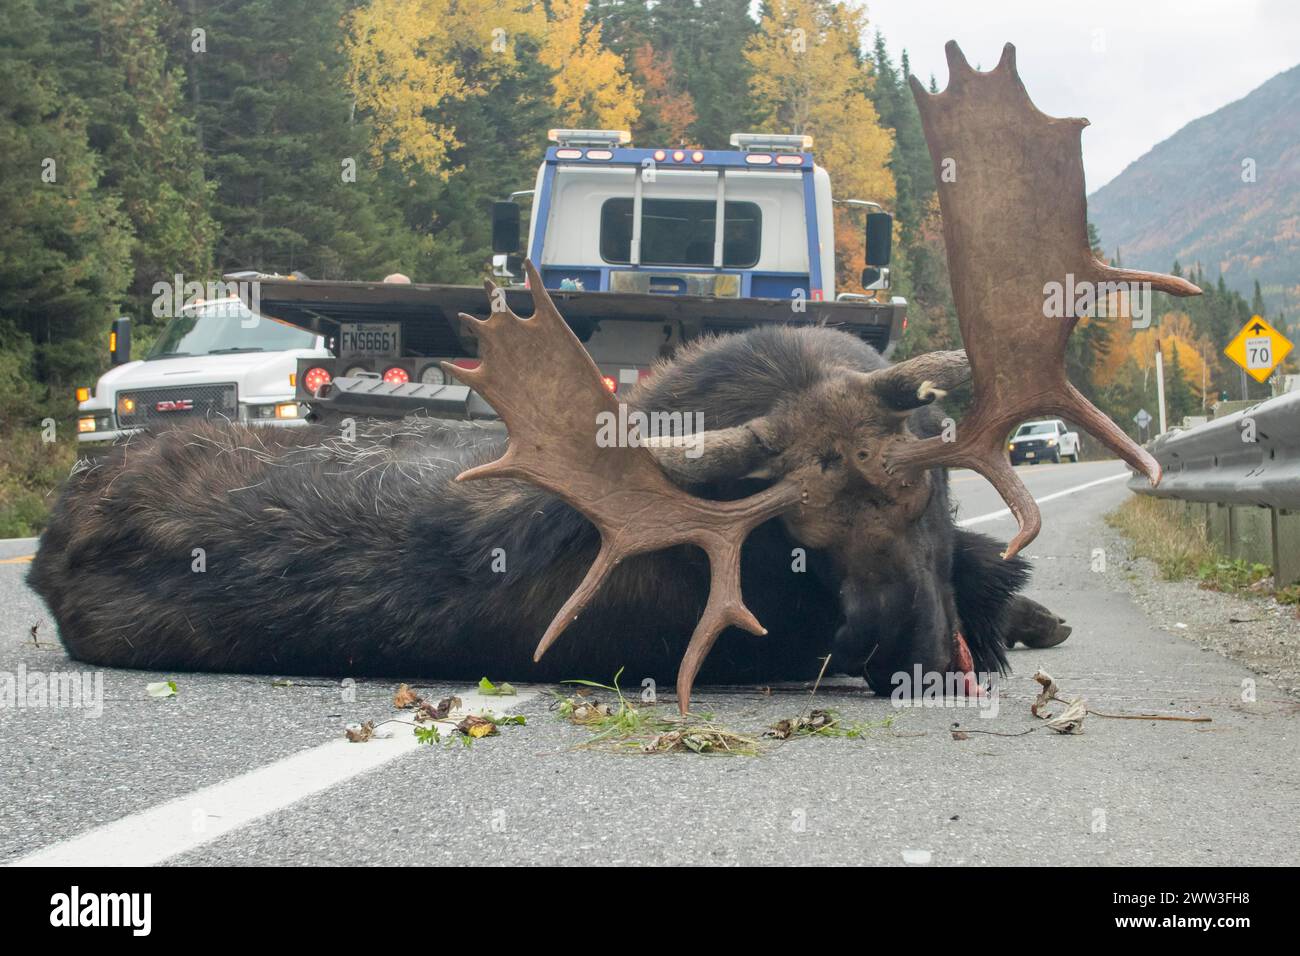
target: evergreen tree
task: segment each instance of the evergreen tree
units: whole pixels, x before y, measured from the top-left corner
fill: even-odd
[[[348,4],[343,0],[248,0],[236,5],[217,0],[188,0],[175,43],[186,52],[191,101],[208,159],[208,173],[218,183],[214,211],[222,229],[215,257],[220,272],[245,269],[285,273],[300,270],[314,278],[368,278],[397,268],[411,236],[394,225],[376,174],[367,162],[368,130],[356,118],[346,83],[347,64],[340,47],[340,21]],[[193,50],[193,28],[203,29],[203,49]]]
[[[0,179],[0,330],[1,365],[10,400],[0,396],[0,414],[37,422],[48,409],[69,412],[71,386],[89,381],[101,361],[108,327],[130,280],[130,228],[116,195],[102,186],[103,162],[89,142],[88,118],[95,110],[61,84],[54,40],[65,25],[29,0],[16,0],[0,23],[0,150],[11,173]],[[34,391],[22,382],[40,382]]]
[[[193,129],[184,111],[184,76],[166,42],[175,11],[159,0],[56,0],[45,8],[58,27],[54,34],[55,58],[63,84],[82,102],[94,104],[87,114],[87,139],[102,161],[101,187],[118,197],[132,230],[132,278],[127,311],[139,317],[147,317],[153,283],[181,274],[189,281],[209,278],[216,228],[210,214],[212,187],[205,181],[201,152],[195,148]]]

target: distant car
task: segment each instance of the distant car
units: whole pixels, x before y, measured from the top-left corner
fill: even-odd
[[[1035,464],[1044,460],[1058,463],[1065,458],[1078,463],[1082,447],[1080,436],[1075,432],[1069,430],[1062,420],[1043,420],[1023,423],[1010,440],[1008,447],[1011,463],[1015,465],[1026,463]]]

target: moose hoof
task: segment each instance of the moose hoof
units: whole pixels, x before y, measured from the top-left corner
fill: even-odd
[[[1040,604],[1022,596],[1017,596],[1009,603],[1004,620],[1004,640],[1007,647],[1014,647],[1017,642],[1034,649],[1042,649],[1062,644],[1070,635],[1073,629],[1063,619]]]

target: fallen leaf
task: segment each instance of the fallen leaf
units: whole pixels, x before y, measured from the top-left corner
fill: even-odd
[[[146,685],[146,691],[149,696],[153,698],[166,698],[178,695],[178,685],[173,681],[160,682],[150,683]]]
[[[1050,713],[1044,712],[1040,713],[1040,708],[1046,707],[1059,692],[1059,688],[1052,676],[1041,670],[1037,670],[1033,676],[1034,680],[1040,684],[1043,688],[1031,706],[1031,715],[1045,719],[1051,717]]]
[[[393,704],[396,709],[407,709],[420,703],[422,698],[417,694],[406,684],[402,682],[397,689],[393,698]]]
[[[468,737],[475,739],[498,734],[496,724],[485,718],[474,715],[468,715],[455,727],[456,731]]]
[[[1049,729],[1061,734],[1082,734],[1083,723],[1087,713],[1086,699],[1080,697],[1071,702],[1061,714],[1054,718],[1047,720],[1046,725]]]
[[[463,703],[459,697],[453,696],[441,700],[436,705],[425,699],[421,699],[415,715],[417,721],[445,720],[452,711],[461,707]]]
[[[345,729],[346,738],[351,742],[357,743],[366,742],[376,735],[375,733],[373,721],[367,721],[362,724],[349,724]]]
[[[511,684],[504,682],[499,685],[495,685],[486,677],[482,677],[479,683],[479,691],[485,695],[492,696],[513,696],[517,695],[517,691]]]
[[[819,709],[811,711],[808,715],[780,721],[763,734],[764,738],[785,740],[800,734],[814,734],[835,724],[835,717],[828,711]]]
[[[951,731],[951,736],[954,741],[960,741],[969,740],[970,736],[968,733],[958,730]]]

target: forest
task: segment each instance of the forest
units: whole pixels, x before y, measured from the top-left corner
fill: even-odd
[[[137,349],[158,333],[154,285],[178,275],[202,282],[242,269],[366,280],[401,271],[418,281],[476,282],[490,264],[489,203],[531,183],[551,126],[630,129],[636,144],[725,148],[730,133],[746,129],[810,134],[839,194],[874,199],[896,214],[894,290],[911,302],[901,356],[961,345],[948,281],[931,163],[907,81],[908,55],[895,57],[861,5],[827,0],[767,0],[752,16],[750,0],[475,0],[7,0],[0,24],[0,151],[6,159],[0,199],[0,536],[31,534],[41,528],[50,493],[75,456],[73,389],[91,383],[106,366],[108,324],[119,314],[133,318]],[[1071,380],[1132,434],[1136,409],[1155,410],[1154,354],[1163,352],[1171,423],[1223,397],[1242,398],[1242,377],[1221,352],[1242,323],[1265,307],[1226,288],[1213,263],[1170,263],[1206,292],[1196,300],[1157,299],[1152,327],[1135,331],[1124,317],[1083,319],[1071,342]],[[845,290],[862,266],[860,224],[847,217],[835,227]],[[1120,256],[1093,232],[1094,251],[1113,262]],[[1248,396],[1265,397],[1268,387],[1250,382]]]

